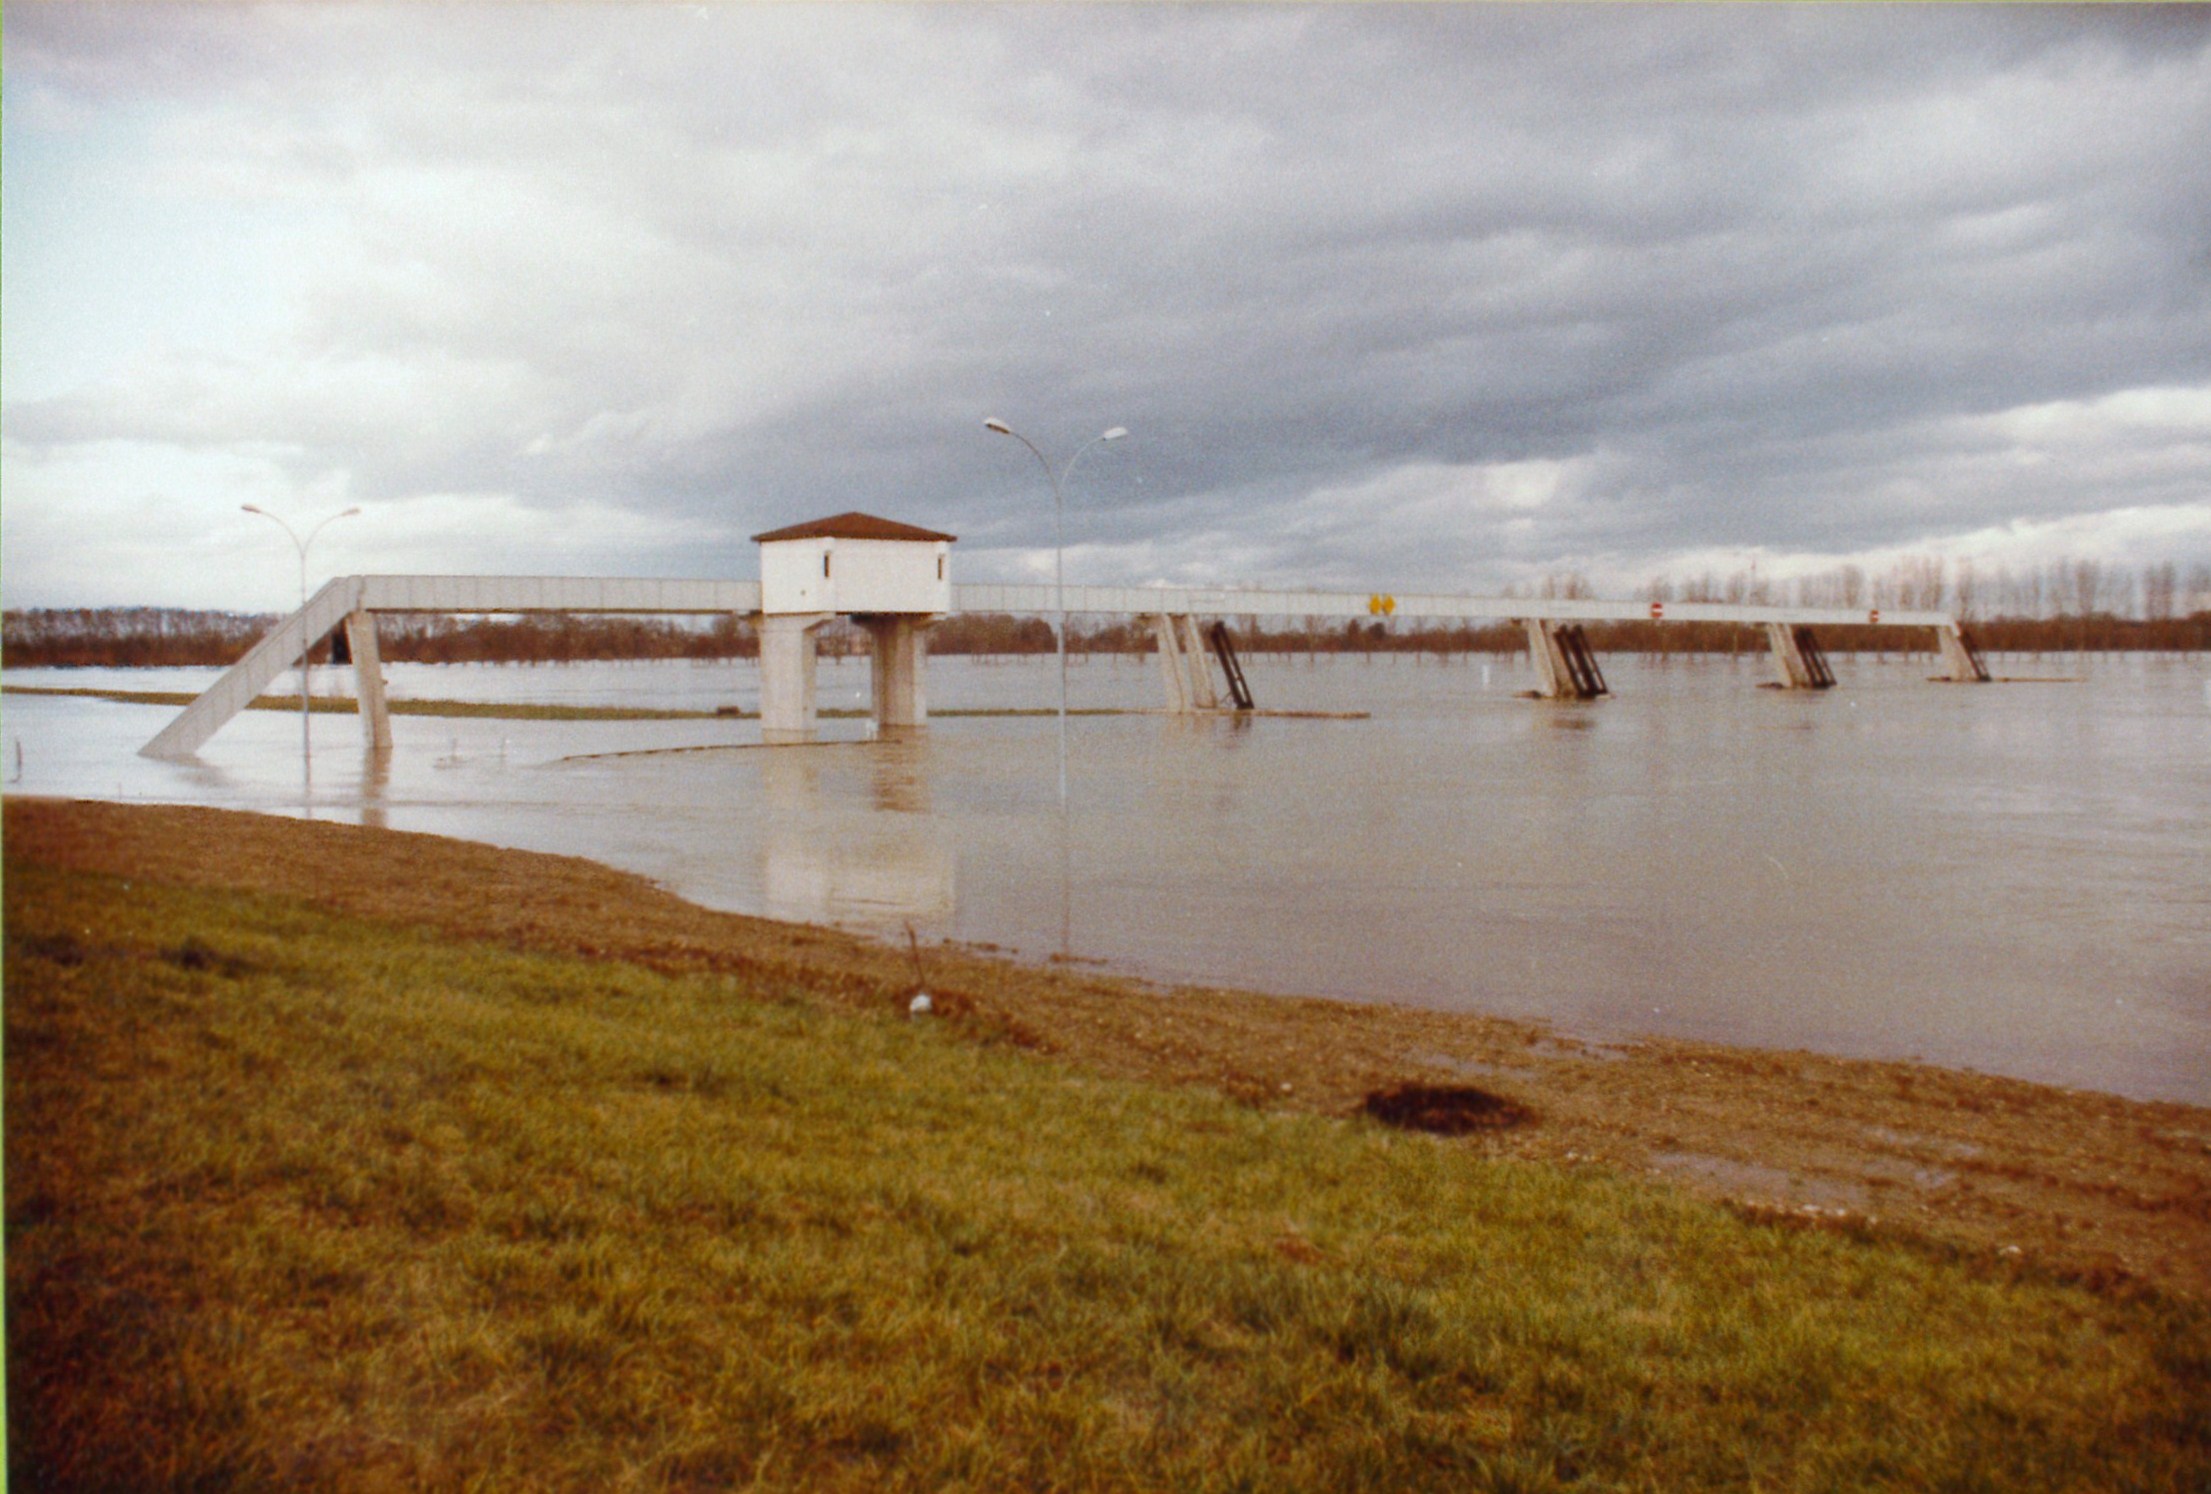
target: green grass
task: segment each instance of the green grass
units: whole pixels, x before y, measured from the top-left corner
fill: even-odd
[[[725,1488],[2202,1489],[2211,1448],[2211,1331],[2200,1308],[2147,1294],[2101,1296],[2012,1267],[1887,1240],[1759,1224],[1636,1178],[1494,1158],[1460,1145],[1095,1078],[944,1023],[835,1012],[742,977],[667,977],[626,965],[520,954],[317,914],[293,904],[13,868],[6,890],[9,1460],[22,1488]]]

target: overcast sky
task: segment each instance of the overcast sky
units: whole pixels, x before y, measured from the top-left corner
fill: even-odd
[[[1068,484],[1069,578],[1484,591],[1571,569],[1624,596],[1650,576],[1758,566],[1773,577],[1925,554],[2014,566],[2066,557],[2211,561],[2211,10],[2202,7],[1076,6],[113,6],[16,2],[6,7],[0,369],[0,560],[9,607],[152,603],[261,610],[293,601],[296,556],[247,501],[306,524],[359,504],[315,543],[312,570],[755,576],[754,532],[853,508],[956,532],[958,578],[1049,578],[1053,506],[1036,460],[981,424],[997,415],[1059,459],[1113,424],[1131,438],[1089,450]]]

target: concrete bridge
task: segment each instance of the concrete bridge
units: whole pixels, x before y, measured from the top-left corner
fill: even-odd
[[[951,583],[946,555],[953,538],[857,514],[762,535],[762,581],[497,576],[353,575],[326,582],[141,750],[148,757],[189,757],[315,645],[341,630],[349,647],[365,743],[378,752],[391,746],[376,620],[385,614],[732,614],[756,619],[761,643],[763,740],[805,742],[815,734],[815,634],[835,616],[850,616],[869,632],[873,643],[872,716],[879,731],[919,727],[926,722],[926,630],[947,613],[1051,614],[1060,607],[1060,591],[1048,584]],[[1987,671],[1955,618],[1942,612],[1363,593],[1227,588],[1068,586],[1063,597],[1069,613],[1129,615],[1152,620],[1169,711],[1194,713],[1222,709],[1198,619],[1231,617],[1372,618],[1516,623],[1525,628],[1543,697],[1587,700],[1608,691],[1582,625],[1596,622],[1725,623],[1764,628],[1781,688],[1820,688],[1833,683],[1812,630],[1838,626],[1931,630],[1949,680],[1986,681]],[[1224,633],[1215,633],[1215,655],[1234,690],[1241,678]]]

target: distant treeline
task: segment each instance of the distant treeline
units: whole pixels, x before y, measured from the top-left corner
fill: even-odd
[[[434,663],[481,662],[549,662],[664,659],[721,659],[758,656],[757,634],[748,620],[727,613],[706,619],[557,613],[499,617],[455,617],[433,614],[386,615],[379,620],[379,649],[388,661]]]
[[[758,656],[758,637],[750,619],[725,615],[709,619],[546,614],[511,617],[385,616],[380,620],[380,647],[386,661],[427,663],[746,658]],[[10,611],[0,615],[0,661],[11,666],[221,666],[234,662],[281,620],[273,615],[135,608]],[[1508,623],[1443,625],[1381,618],[1276,620],[1230,616],[1231,637],[1246,654],[1513,654],[1527,647],[1524,629]],[[2077,616],[1998,617],[1969,621],[1968,631],[1985,652],[2211,651],[2211,609],[2185,615],[2141,619],[2100,612]],[[1631,622],[1588,624],[1589,642],[1600,652],[1679,655],[1756,653],[1767,646],[1762,628],[1730,624]],[[960,614],[943,619],[929,633],[931,654],[1002,656],[1052,653],[1056,643],[1051,619],[997,614]],[[1068,646],[1073,653],[1143,654],[1153,649],[1151,627],[1135,618],[1070,618]],[[1828,653],[1922,653],[1933,648],[1930,630],[1838,625],[1819,628],[1818,641]],[[866,652],[867,636],[842,619],[823,628],[819,648],[831,657]],[[315,650],[318,662],[332,657],[327,639]]]
[[[727,615],[708,619],[565,614],[460,618],[430,613],[380,617],[379,647],[387,662],[527,662],[741,657],[757,655],[757,638],[749,621]],[[0,659],[11,666],[222,666],[235,661],[282,620],[279,616],[142,608],[9,611],[0,615]],[[317,661],[328,661],[333,647],[327,638],[314,650]]]
[[[11,666],[89,666],[134,667],[225,664],[238,658],[279,621],[276,616],[150,608],[33,610],[0,612],[0,661]]]

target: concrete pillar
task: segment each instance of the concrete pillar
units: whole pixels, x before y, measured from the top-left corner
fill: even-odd
[[[1156,642],[1156,656],[1160,664],[1168,712],[1179,715],[1191,713],[1187,672],[1180,659],[1181,650],[1172,618],[1162,613],[1150,616]]]
[[[831,614],[767,614],[759,618],[763,743],[787,744],[813,741],[817,728],[816,683],[816,632],[833,618]]]
[[[1571,700],[1594,699],[1609,692],[1579,624],[1533,619],[1523,619],[1541,687],[1537,693],[1545,698]]]
[[[356,694],[365,747],[373,754],[388,754],[392,747],[392,737],[381,666],[378,630],[375,615],[365,610],[355,610],[347,615],[344,626],[356,682]]]
[[[1524,619],[1524,625],[1538,680],[1538,694],[1547,699],[1576,699],[1579,694],[1556,637],[1554,623],[1540,619]]]
[[[1990,677],[1984,664],[1966,642],[1961,626],[1954,621],[1937,626],[1934,630],[1939,651],[1945,666],[1945,678],[1957,682],[1987,682]]]
[[[1797,645],[1793,628],[1783,623],[1767,622],[1765,627],[1778,684],[1785,689],[1813,689],[1816,683],[1808,662]]]
[[[927,722],[925,671],[927,630],[938,620],[931,615],[877,614],[855,617],[872,639],[872,701],[874,721],[879,734],[922,728]]]
[[[1167,710],[1173,714],[1194,714],[1218,709],[1218,697],[1211,677],[1208,656],[1193,619],[1186,615],[1159,614],[1151,616],[1167,699]]]
[[[1194,617],[1184,614],[1176,619],[1181,635],[1181,657],[1189,678],[1191,700],[1194,710],[1211,711],[1219,709],[1219,701],[1212,677],[1207,647],[1200,634]]]

